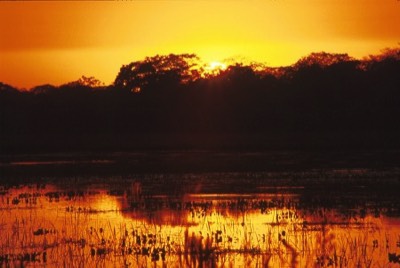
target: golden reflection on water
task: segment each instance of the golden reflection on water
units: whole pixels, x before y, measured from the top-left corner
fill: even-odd
[[[336,209],[316,208],[299,208],[299,197],[295,194],[222,194],[218,195],[184,194],[178,197],[164,196],[143,197],[139,184],[133,183],[131,188],[114,193],[101,186],[83,190],[62,190],[53,185],[31,185],[1,190],[0,203],[0,266],[33,266],[37,265],[78,267],[82,266],[95,267],[144,267],[148,266],[165,267],[312,267],[395,267],[400,245],[400,219],[382,215],[343,213]]]

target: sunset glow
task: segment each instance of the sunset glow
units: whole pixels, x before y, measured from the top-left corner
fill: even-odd
[[[332,0],[322,1],[268,1],[132,1],[124,2],[60,1],[28,2],[22,1],[0,2],[0,81],[22,88],[48,83],[57,85],[75,80],[82,76],[94,76],[107,84],[112,83],[122,65],[149,56],[173,53],[196,53],[204,62],[221,61],[238,58],[265,63],[269,66],[289,65],[312,52],[323,51],[335,53],[346,53],[359,58],[380,52],[383,48],[397,46],[400,41],[400,2],[393,0],[382,1],[362,0],[344,2]]]
[[[212,62],[210,62],[208,68],[211,70],[221,69],[223,70],[227,68],[226,64],[220,62],[214,61]]]
[[[202,74],[209,75],[213,75],[217,74],[221,71],[225,70],[227,67],[227,65],[223,63],[216,61],[211,61],[210,63],[206,64],[206,66],[204,68],[204,73]]]

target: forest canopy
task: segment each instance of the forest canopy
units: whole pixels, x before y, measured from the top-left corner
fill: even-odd
[[[380,55],[370,56],[361,60],[352,58],[346,54],[313,53],[286,67],[270,67],[255,63],[236,63],[210,71],[195,54],[180,54],[158,55],[123,65],[112,84],[106,85],[94,77],[84,77],[60,86],[40,85],[25,91],[0,82],[1,136],[1,147],[6,150],[30,149],[41,150],[63,150],[67,148],[92,148],[125,149],[141,147],[220,147],[323,146],[399,146],[396,136],[400,127],[400,48],[385,49]]]
[[[232,75],[238,75],[242,71],[242,76],[246,75],[261,78],[273,76],[273,77],[286,79],[292,76],[294,73],[303,69],[316,68],[323,69],[329,67],[336,66],[337,69],[346,65],[359,70],[367,71],[377,66],[377,65],[400,60],[400,47],[398,48],[389,48],[382,50],[381,54],[368,56],[361,60],[352,57],[345,53],[331,53],[321,52],[313,53],[300,59],[291,66],[277,67],[269,67],[264,64],[255,62],[245,63],[239,61],[232,63],[224,68],[216,67],[210,67],[210,64],[204,63],[196,54],[180,54],[158,55],[151,57],[147,57],[142,60],[132,62],[122,66],[113,83],[107,86],[102,82],[94,77],[83,76],[77,80],[66,83],[60,86],[55,86],[47,84],[36,86],[27,90],[22,90],[15,88],[11,85],[0,82],[0,90],[11,90],[30,91],[34,93],[45,93],[41,90],[48,89],[82,87],[98,89],[112,88],[130,91],[134,93],[139,93],[139,88],[143,89],[156,87],[163,88],[174,86],[181,84],[189,84],[194,81],[211,79],[214,80]],[[350,70],[341,70],[344,72]]]

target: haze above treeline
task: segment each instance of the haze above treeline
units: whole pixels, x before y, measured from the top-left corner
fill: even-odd
[[[197,65],[199,59],[193,54],[154,56],[122,66],[113,84],[105,85],[93,77],[86,77],[60,86],[44,85],[35,87],[28,91],[20,91],[7,84],[0,84],[1,125],[1,146],[4,151],[22,151],[109,150],[125,150],[143,148],[298,148],[354,147],[395,148],[400,146],[397,136],[400,132],[400,48],[384,49],[382,53],[359,61],[345,54],[313,53],[289,67],[271,68],[258,64],[235,64],[208,69]]]

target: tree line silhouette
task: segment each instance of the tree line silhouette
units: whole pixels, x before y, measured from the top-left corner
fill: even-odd
[[[162,149],[229,148],[240,149],[284,148],[319,149],[344,147],[371,148],[394,148],[400,145],[397,137],[400,132],[400,48],[385,49],[381,54],[360,60],[352,58],[346,54],[313,53],[290,66],[273,68],[257,64],[246,64],[236,63],[212,73],[207,73],[199,63],[198,57],[193,54],[154,56],[122,66],[113,84],[105,85],[93,77],[86,77],[60,86],[46,85],[37,86],[28,91],[22,91],[0,82],[0,101],[1,147],[4,152],[35,151]]]

